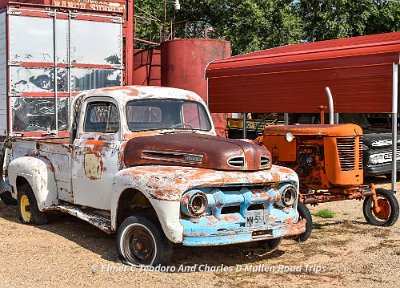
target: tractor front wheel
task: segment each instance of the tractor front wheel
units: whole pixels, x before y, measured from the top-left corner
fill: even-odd
[[[382,226],[386,227],[391,226],[397,221],[399,214],[399,204],[395,196],[391,191],[384,189],[376,189],[377,205],[375,205],[374,201],[372,196],[366,197],[363,204],[363,212],[364,216],[368,223],[377,226]]]

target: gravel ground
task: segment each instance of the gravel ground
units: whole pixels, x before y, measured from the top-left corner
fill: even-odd
[[[297,243],[292,240],[284,240],[278,250],[269,255],[262,255],[262,251],[248,246],[234,246],[203,248],[190,248],[180,247],[175,249],[172,266],[175,272],[161,272],[134,270],[118,262],[115,250],[115,238],[107,235],[88,224],[72,217],[64,215],[54,215],[48,225],[33,227],[20,224],[16,216],[16,208],[4,205],[0,200],[0,280],[0,287],[31,286],[80,286],[113,287],[119,285],[128,285],[136,287],[190,287],[194,285],[200,287],[315,287],[345,286],[350,287],[397,287],[400,279],[400,222],[389,228],[381,228],[367,225],[362,214],[362,201],[348,201],[324,204],[311,208],[312,212],[327,207],[336,213],[334,219],[324,219],[314,216],[314,230],[310,239],[303,243]],[[373,182],[380,182],[379,187],[391,187],[384,179],[374,178]],[[186,268],[186,273],[178,273],[178,271]]]

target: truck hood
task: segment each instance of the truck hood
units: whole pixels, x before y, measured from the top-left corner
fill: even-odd
[[[268,169],[271,167],[271,157],[269,151],[264,147],[249,141],[229,139],[213,136],[191,133],[175,133],[140,137],[129,140],[125,147],[124,156],[124,162],[127,167],[143,165],[159,165],[182,166],[232,171],[254,171]]]

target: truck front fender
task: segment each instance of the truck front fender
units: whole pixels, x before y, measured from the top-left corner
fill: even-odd
[[[13,189],[13,195],[16,199],[16,194],[18,190],[17,183],[18,177],[22,177],[30,184],[38,205],[40,212],[44,209],[58,204],[57,195],[57,187],[55,179],[54,169],[49,160],[43,158],[26,156],[27,157],[21,157],[11,161],[8,168],[8,175],[10,184]]]
[[[111,224],[114,231],[117,229],[117,223],[118,205],[121,194],[128,189],[133,189],[140,192],[149,200],[157,214],[158,219],[162,226],[164,233],[171,242],[176,243],[181,243],[183,238],[183,227],[180,221],[180,203],[182,195],[189,189],[197,187],[214,187],[240,185],[238,186],[268,183],[285,182],[291,182],[298,187],[298,176],[293,170],[286,168],[273,165],[271,169],[244,173],[240,171],[218,171],[209,169],[190,167],[168,166],[137,166],[121,170],[115,176],[113,186],[113,193],[111,203]]]
[[[121,171],[115,176],[113,186],[113,193],[111,201],[111,224],[113,232],[117,230],[117,217],[120,198],[122,193],[128,189],[133,189],[142,193],[147,198],[154,209],[166,237],[173,243],[182,243],[183,239],[183,227],[180,222],[180,196],[185,190],[181,191],[178,187],[174,187],[175,182],[171,181],[164,181],[164,188],[169,187],[170,192],[174,189],[174,193],[169,194],[176,195],[168,200],[167,196],[162,199],[154,196],[160,187],[150,184],[152,183],[160,183],[160,173],[152,173],[149,171],[145,172],[142,166],[137,168],[132,168]]]

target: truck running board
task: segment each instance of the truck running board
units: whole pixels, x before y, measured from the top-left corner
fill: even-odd
[[[67,204],[64,204],[55,206],[45,210],[48,211],[59,211],[63,213],[69,214],[87,222],[95,226],[104,232],[109,233],[107,234],[112,234],[113,232],[111,228],[111,221],[110,219],[92,212],[86,211],[84,210],[89,210],[80,207]]]

